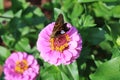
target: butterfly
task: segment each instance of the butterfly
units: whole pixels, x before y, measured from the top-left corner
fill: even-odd
[[[54,26],[53,30],[52,31],[51,38],[55,38],[66,33],[69,29],[67,26],[67,23],[64,23],[64,19],[62,14],[59,14]]]

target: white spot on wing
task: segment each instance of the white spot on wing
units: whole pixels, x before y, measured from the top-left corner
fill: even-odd
[[[61,30],[61,34],[64,34],[66,32],[63,30]]]

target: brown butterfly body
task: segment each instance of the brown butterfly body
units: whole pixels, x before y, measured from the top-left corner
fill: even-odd
[[[51,38],[55,38],[59,36],[60,35],[62,35],[68,31],[70,29],[67,27],[67,23],[64,23],[63,15],[61,14],[60,14],[57,19],[54,26],[51,36]]]

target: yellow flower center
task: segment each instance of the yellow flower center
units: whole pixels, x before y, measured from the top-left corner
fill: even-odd
[[[50,45],[52,50],[55,50],[61,52],[68,47],[68,43],[70,40],[69,35],[67,34],[64,34],[60,35],[58,37],[52,38],[50,40]]]
[[[19,73],[23,73],[24,71],[28,69],[28,64],[27,60],[23,60],[21,61],[17,61],[15,67],[15,71]]]

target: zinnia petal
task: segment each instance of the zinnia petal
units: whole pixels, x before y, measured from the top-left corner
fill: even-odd
[[[55,23],[55,22],[48,24],[39,34],[37,42],[37,48],[40,53],[40,56],[47,62],[51,64],[58,65],[63,64],[67,65],[65,64],[69,64],[76,60],[79,56],[81,51],[82,45],[82,40],[80,35],[75,27],[68,23],[67,22],[67,26],[69,29],[67,32],[56,37],[51,38],[52,31],[54,27]],[[45,36],[46,35],[48,36]]]
[[[76,41],[72,41],[70,42],[69,43],[69,48],[71,49],[75,49],[78,45]]]
[[[27,55],[27,53],[23,52],[15,52],[13,53],[9,56],[5,62],[4,67],[5,80],[35,80],[36,77],[39,73],[39,66],[36,59],[31,55]],[[16,58],[13,58],[14,57]]]

